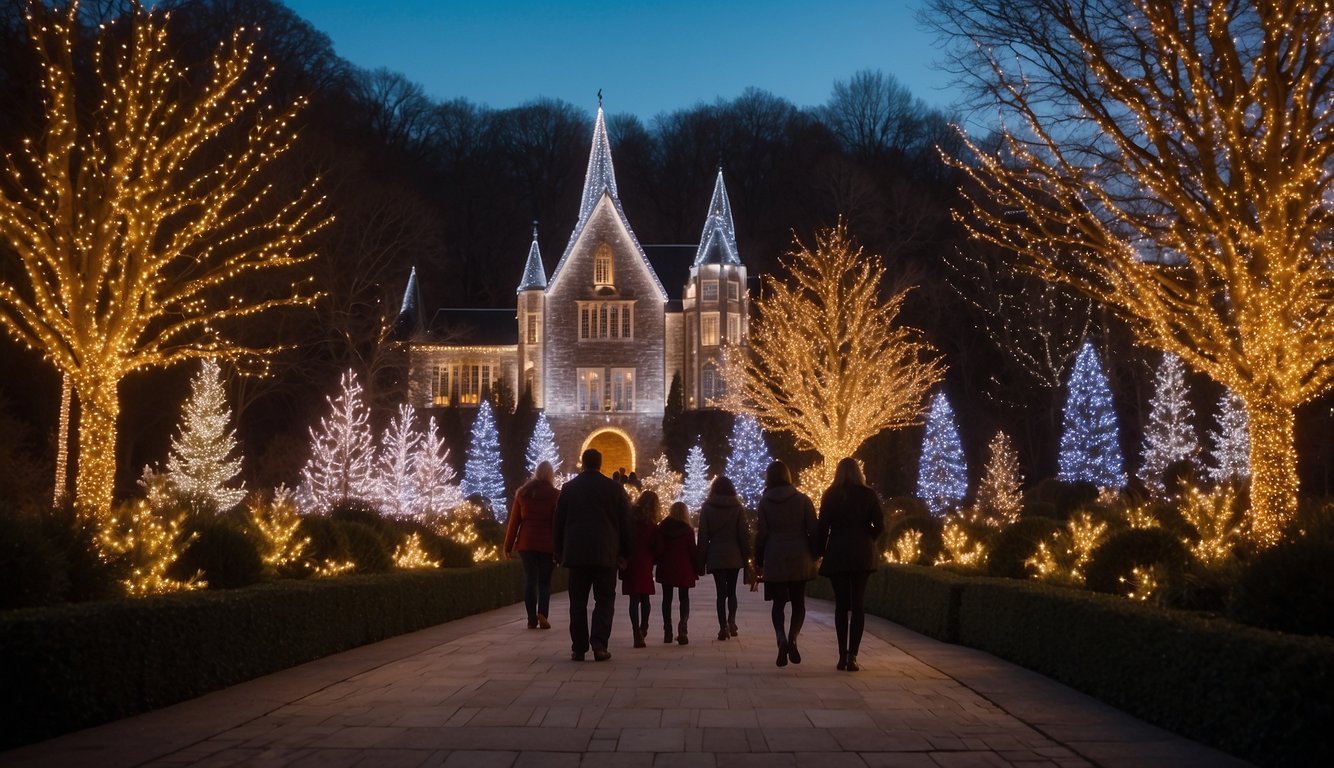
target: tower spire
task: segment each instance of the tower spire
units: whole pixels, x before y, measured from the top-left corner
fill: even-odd
[[[522,292],[528,290],[545,290],[547,286],[547,281],[538,243],[538,230],[537,221],[533,221],[533,237],[526,263],[524,273],[516,292]]]
[[[575,228],[576,233],[583,228],[605,190],[615,201],[619,201],[610,147],[606,129],[605,119],[599,90],[599,104],[594,129],[594,133],[582,196],[578,221]]]
[[[735,237],[735,229],[730,204],[724,183],[721,165],[717,174],[714,192],[710,203],[695,260],[693,266],[714,262],[722,264],[741,265]]]

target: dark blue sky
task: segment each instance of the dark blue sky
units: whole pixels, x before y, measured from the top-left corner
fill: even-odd
[[[608,113],[631,112],[648,121],[658,113],[739,95],[748,85],[764,89],[804,107],[825,103],[835,80],[846,79],[860,68],[891,72],[929,105],[946,108],[954,99],[944,88],[949,78],[930,66],[937,57],[932,38],[913,19],[921,0],[767,0],[651,0],[540,2],[536,0],[407,0],[370,4],[363,0],[286,0],[291,8],[331,37],[339,55],[364,68],[386,67],[407,75],[436,99],[464,98],[501,109],[542,96],[560,98],[587,110],[595,107],[597,89],[602,88]]]

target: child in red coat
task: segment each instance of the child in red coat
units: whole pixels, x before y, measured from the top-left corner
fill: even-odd
[[[645,639],[650,611],[649,596],[656,593],[653,577],[653,566],[662,546],[657,524],[659,505],[657,494],[652,491],[646,491],[640,495],[633,508],[631,516],[632,536],[632,549],[625,568],[621,573],[622,593],[630,597],[629,607],[635,648],[646,647]]]
[[[664,643],[672,643],[672,611],[673,589],[678,592],[680,609],[680,619],[677,629],[676,641],[682,645],[688,644],[689,590],[695,586],[697,577],[700,573],[695,532],[690,523],[690,513],[685,503],[678,501],[671,506],[668,516],[658,527],[662,543],[662,550],[657,563],[657,581],[664,586],[662,609],[664,628]]]

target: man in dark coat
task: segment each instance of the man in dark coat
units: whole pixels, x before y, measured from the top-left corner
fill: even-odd
[[[617,570],[623,567],[631,548],[628,498],[621,484],[600,474],[602,455],[595,449],[587,449],[581,457],[581,473],[563,485],[557,502],[553,522],[555,561],[569,570],[570,633],[572,642],[572,659],[582,661],[591,646],[596,661],[608,660],[611,654],[607,649],[615,609]],[[590,627],[587,606],[590,589],[595,599]]]

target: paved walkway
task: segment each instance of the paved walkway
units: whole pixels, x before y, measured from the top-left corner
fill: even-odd
[[[564,594],[553,599],[553,631],[526,630],[521,606],[497,610],[333,656],[177,705],[0,755],[0,766],[310,766],[314,768],[452,766],[535,766],[612,768],[842,766],[961,768],[968,766],[1231,766],[1243,764],[1221,753],[1165,732],[1042,677],[974,650],[937,642],[869,616],[859,673],[837,672],[830,604],[813,600],[802,639],[803,665],[777,669],[767,605],[756,593],[742,593],[739,638],[716,641],[709,582],[695,590],[691,644],[664,646],[659,629],[646,650],[630,648],[625,599],[619,601],[610,662],[570,662]]]

